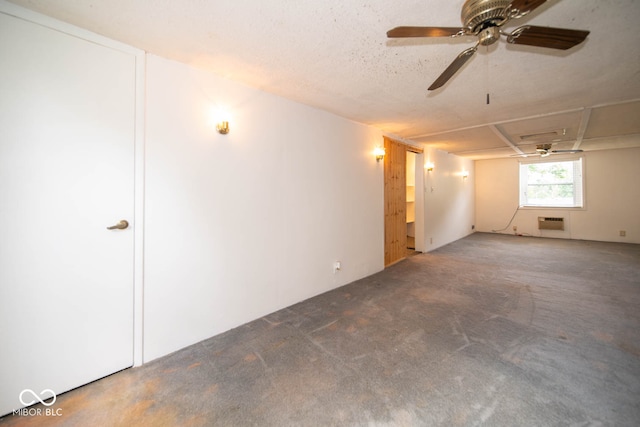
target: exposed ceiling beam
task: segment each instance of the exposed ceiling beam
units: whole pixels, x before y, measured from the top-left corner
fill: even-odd
[[[572,148],[574,150],[578,150],[581,144],[587,128],[592,110],[592,108],[585,108],[582,114],[581,121],[578,129],[577,134],[576,140]]]
[[[489,125],[488,128],[498,136],[503,142],[514,150],[517,154],[521,155],[525,155],[525,153],[518,147],[505,135],[503,133],[496,125]]]
[[[552,112],[520,117],[512,119],[493,122],[488,124],[482,124],[435,132],[410,136],[405,138],[411,140],[419,140],[419,139],[461,131],[482,128],[489,125],[499,125],[534,119],[556,116],[557,115],[572,113],[583,111],[587,109],[591,110],[597,108],[628,104],[640,101],[640,98],[635,98],[629,100],[596,104],[589,107],[585,107],[556,111]]]
[[[577,112],[583,110],[583,108],[577,108],[579,109],[574,109],[558,111],[530,116],[523,117],[507,120],[495,122],[487,124],[483,124],[454,129],[432,133],[412,136],[408,139],[418,140],[421,138],[423,138],[445,134],[459,131],[470,130],[481,128],[488,126],[492,126],[505,124],[528,120],[549,117],[557,115]]]

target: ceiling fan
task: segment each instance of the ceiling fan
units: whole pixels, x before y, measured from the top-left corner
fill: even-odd
[[[478,43],[473,47],[467,49],[460,53],[449,66],[434,82],[427,90],[434,90],[440,88],[474,55],[480,45],[485,46],[491,45],[498,41],[501,35],[506,35],[508,43],[529,45],[533,46],[565,50],[577,45],[584,41],[590,31],[525,25],[517,28],[510,33],[501,32],[501,27],[511,20],[521,18],[543,4],[547,0],[466,0],[462,7],[461,18],[464,26],[460,28],[452,27],[424,27],[404,26],[393,28],[386,33],[389,38],[423,37],[454,37],[474,35],[478,37]]]
[[[551,150],[552,144],[549,143],[545,144],[540,144],[536,145],[535,153],[530,153],[516,154],[511,157],[526,157],[534,155],[539,155],[540,157],[544,157],[548,156],[552,154],[563,154],[561,153],[570,154],[580,153],[584,151],[582,149],[560,150]]]

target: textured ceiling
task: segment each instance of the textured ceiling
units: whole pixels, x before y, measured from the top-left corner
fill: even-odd
[[[524,18],[507,23],[507,32],[525,24],[590,30],[587,41],[565,52],[501,42],[481,49],[442,89],[427,93],[427,88],[461,51],[475,44],[475,38],[388,39],[385,31],[400,25],[461,27],[460,12],[464,0],[321,0],[16,0],[12,2],[161,56],[213,71],[228,78],[382,129],[385,133],[407,140],[431,144],[447,151],[475,158],[507,156],[518,152],[510,146],[522,146],[519,135],[566,128],[564,144],[585,149],[640,145],[640,102],[640,85],[640,32],[635,30],[640,19],[639,0],[550,0]],[[603,142],[602,138],[614,138],[615,142]]]

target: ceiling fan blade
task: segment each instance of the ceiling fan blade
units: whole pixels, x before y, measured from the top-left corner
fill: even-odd
[[[465,33],[464,29],[451,27],[424,27],[402,26],[391,29],[387,33],[387,37],[392,38],[417,37],[453,37]]]
[[[579,149],[574,149],[576,150],[571,149],[569,150],[553,150],[550,152],[555,153],[580,153],[584,151],[585,150]]]
[[[444,85],[473,55],[477,50],[477,45],[468,49],[467,49],[457,56],[456,58],[438,78],[434,82],[428,89],[429,91],[437,89]]]
[[[508,43],[515,44],[521,44],[549,48],[565,50],[577,45],[584,41],[588,35],[590,31],[547,27],[533,26],[527,25],[515,29],[507,38]]]
[[[509,7],[513,12],[516,17],[521,17],[527,14],[532,11],[546,2],[546,0],[513,0]]]

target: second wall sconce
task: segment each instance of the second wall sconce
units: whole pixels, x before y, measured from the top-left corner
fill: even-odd
[[[463,170],[461,174],[463,179],[463,180],[468,178],[469,174],[469,172],[465,170]]]
[[[430,162],[428,162],[425,164],[425,168],[428,172],[432,172],[434,169],[434,164]]]
[[[219,133],[225,135],[223,134],[228,134],[230,129],[229,128],[229,122],[227,121],[222,121],[218,123],[217,122],[216,128]]]
[[[384,147],[376,147],[374,150],[374,154],[377,162],[384,159],[386,152]]]

